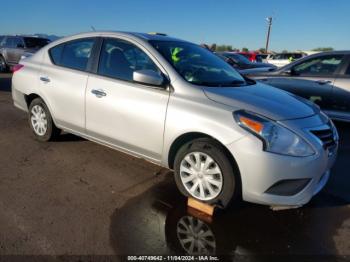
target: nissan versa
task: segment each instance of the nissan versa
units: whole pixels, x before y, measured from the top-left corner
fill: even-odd
[[[228,64],[214,54],[197,45],[163,35],[119,32],[92,32],[64,38],[45,46],[34,55],[21,61],[13,70],[12,94],[15,106],[28,112],[30,126],[36,138],[40,141],[53,140],[63,130],[150,161],[174,170],[176,183],[181,193],[199,200],[225,208],[234,197],[241,197],[246,201],[278,207],[294,207],[303,205],[326,184],[337,153],[338,135],[332,121],[312,103],[286,92],[243,77]]]

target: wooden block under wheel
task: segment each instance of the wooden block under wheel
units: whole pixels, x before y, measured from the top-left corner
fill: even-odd
[[[214,211],[215,207],[210,205],[196,200],[192,198],[188,198],[188,202],[187,205],[192,208],[200,211],[210,216],[213,216]]]

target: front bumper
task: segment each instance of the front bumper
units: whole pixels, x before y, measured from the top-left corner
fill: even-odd
[[[242,196],[245,201],[273,206],[300,206],[305,204],[324,187],[328,180],[330,175],[330,170],[335,161],[336,157],[337,148],[335,148],[333,154],[330,154],[320,146],[315,155],[308,157],[295,157],[276,154],[263,151],[261,141],[249,134],[245,137],[227,146],[227,147],[234,157],[240,170],[242,185]],[[268,189],[280,181],[299,180],[309,179],[308,183],[299,191],[292,195],[279,195],[267,193]]]

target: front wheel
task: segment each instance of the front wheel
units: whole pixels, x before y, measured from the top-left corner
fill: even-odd
[[[190,142],[181,147],[175,158],[174,170],[175,172],[175,180],[179,189],[184,195],[189,196],[197,200],[221,207],[225,208],[233,198],[237,195],[239,186],[238,179],[238,169],[234,167],[227,155],[222,145],[212,139],[204,138],[200,138]]]
[[[36,139],[40,141],[49,141],[55,139],[59,135],[61,130],[56,127],[47,106],[41,98],[36,98],[30,103],[29,110],[29,123],[32,130],[34,134]]]

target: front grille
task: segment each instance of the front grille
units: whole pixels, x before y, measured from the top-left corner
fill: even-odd
[[[312,133],[322,142],[324,149],[329,149],[335,147],[336,145],[335,135],[332,128],[328,127],[330,128],[325,129],[315,130],[311,130]]]

